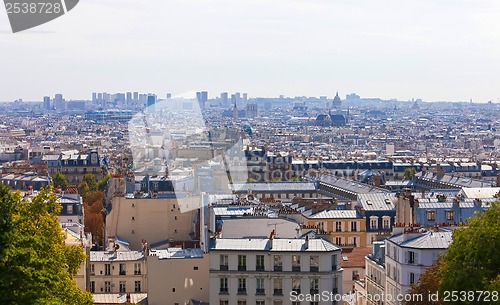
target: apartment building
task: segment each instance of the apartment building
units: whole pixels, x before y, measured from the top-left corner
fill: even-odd
[[[442,231],[434,232],[423,229],[407,228],[396,228],[392,237],[385,240],[385,259],[386,281],[385,288],[386,304],[391,305],[397,305],[402,304],[400,297],[408,292],[411,285],[417,283],[420,275],[440,257],[446,250],[452,241],[452,231]]]
[[[261,239],[242,238],[228,239],[216,239],[210,251],[210,304],[238,304],[281,305],[298,304],[292,296],[302,295],[316,298],[311,304],[336,304],[333,296],[327,300],[320,298],[325,294],[342,294],[342,270],[340,264],[340,247],[322,239],[280,239],[274,238],[274,231],[269,238]]]
[[[147,269],[144,251],[90,251],[90,263],[89,267],[90,283],[89,291],[96,294],[105,293],[140,293],[147,292]]]
[[[385,241],[378,241],[373,243],[373,247],[371,253],[365,257],[366,270],[365,285],[366,304],[371,305],[381,305],[384,303],[381,296],[385,295],[385,285],[386,281],[385,268]]]

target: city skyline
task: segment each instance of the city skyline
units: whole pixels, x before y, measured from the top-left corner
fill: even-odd
[[[497,102],[500,96],[497,90],[500,42],[499,25],[494,22],[500,4],[493,1],[456,1],[452,2],[412,1],[403,3],[394,1],[343,3],[293,0],[269,2],[241,1],[237,5],[227,0],[214,2],[205,1],[164,1],[148,5],[124,0],[117,9],[111,1],[85,1],[70,13],[36,29],[17,34],[10,33],[6,14],[0,16],[0,46],[5,54],[0,61],[2,89],[0,100],[41,100],[44,96],[59,92],[71,99],[88,99],[88,92],[125,92],[129,91],[177,93],[199,88],[211,92],[249,92],[249,96],[333,96],[336,91],[346,94],[354,92],[363,97],[405,100],[420,98],[426,101],[454,101]]]

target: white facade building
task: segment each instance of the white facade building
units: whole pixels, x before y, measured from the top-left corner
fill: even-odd
[[[401,228],[402,232],[394,232],[394,235],[385,241],[385,260],[386,280],[385,291],[386,300],[385,304],[394,305],[403,303],[398,300],[408,293],[410,286],[417,283],[420,275],[440,257],[445,252],[452,240],[452,232],[434,232],[423,229],[415,229]]]
[[[217,239],[214,246],[210,251],[210,304],[219,305],[239,304],[280,305],[298,304],[299,300],[310,302],[309,299],[300,300],[299,297],[315,297],[311,304],[341,304],[333,302],[335,294],[341,294],[342,272],[340,265],[341,249],[335,245],[322,239],[274,239],[273,232],[269,239],[250,239],[246,238],[226,239]]]

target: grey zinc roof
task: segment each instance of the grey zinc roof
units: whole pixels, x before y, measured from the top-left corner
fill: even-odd
[[[144,259],[144,253],[141,251],[118,251],[116,259],[114,256],[114,251],[90,251],[90,262],[109,261],[109,262],[116,261],[136,261]]]
[[[315,191],[316,189],[315,184],[311,182],[276,182],[272,183],[251,183],[239,184],[235,183],[234,186],[235,189],[241,192],[245,192],[249,190],[249,189],[253,191],[259,192],[263,192],[294,191]]]
[[[345,191],[349,191],[355,194],[372,193],[387,193],[388,191],[384,189],[373,186],[355,181],[337,177],[327,174],[325,174],[320,177],[320,183],[345,190]]]
[[[311,239],[308,241],[309,245],[306,250],[306,239],[273,239],[271,249],[270,246],[269,239],[239,239],[217,239],[214,247],[210,250],[225,251],[259,251],[282,252],[323,252],[340,251],[339,247],[325,240],[319,238],[317,239]]]
[[[396,235],[388,239],[404,248],[425,249],[447,249],[453,240],[452,236],[453,232],[426,232],[418,236],[405,240],[404,234]]]
[[[391,210],[395,210],[395,202],[397,199],[394,193],[370,193],[366,194],[358,194],[358,205],[361,205],[365,211],[374,211]]]
[[[309,216],[307,216],[307,218],[312,219],[350,219],[363,218],[358,214],[356,210],[325,210]]]
[[[182,258],[202,258],[203,256],[203,249],[199,248],[184,249],[180,248],[167,248],[169,249],[155,250],[151,250],[149,255],[156,256],[160,259],[173,259]]]

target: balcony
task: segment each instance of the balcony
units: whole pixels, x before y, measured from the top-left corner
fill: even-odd
[[[274,295],[283,295],[283,290],[281,289],[274,289],[273,294]]]
[[[227,286],[226,288],[220,288],[219,294],[229,294]]]
[[[319,267],[315,266],[311,266],[310,268],[310,272],[319,272]]]
[[[279,272],[283,271],[283,270],[282,266],[274,266],[274,271]]]
[[[246,288],[238,288],[237,294],[240,295],[246,295],[247,293]]]
[[[263,266],[256,266],[256,271],[265,271],[265,267]]]
[[[126,271],[124,270],[120,270],[119,273],[119,275],[126,275]]]
[[[238,266],[238,271],[246,271],[247,270],[246,266]]]
[[[256,295],[265,295],[265,289],[263,288],[257,288],[256,291]]]
[[[319,290],[317,289],[310,289],[310,294],[318,294],[319,292]]]
[[[228,265],[220,265],[220,271],[227,271],[228,269]]]
[[[295,272],[300,272],[301,271],[301,267],[299,266],[292,266],[292,271]]]
[[[141,275],[141,271],[134,271],[134,275]]]
[[[298,294],[302,293],[301,292],[301,289],[299,288],[296,288],[292,289],[292,291]]]

